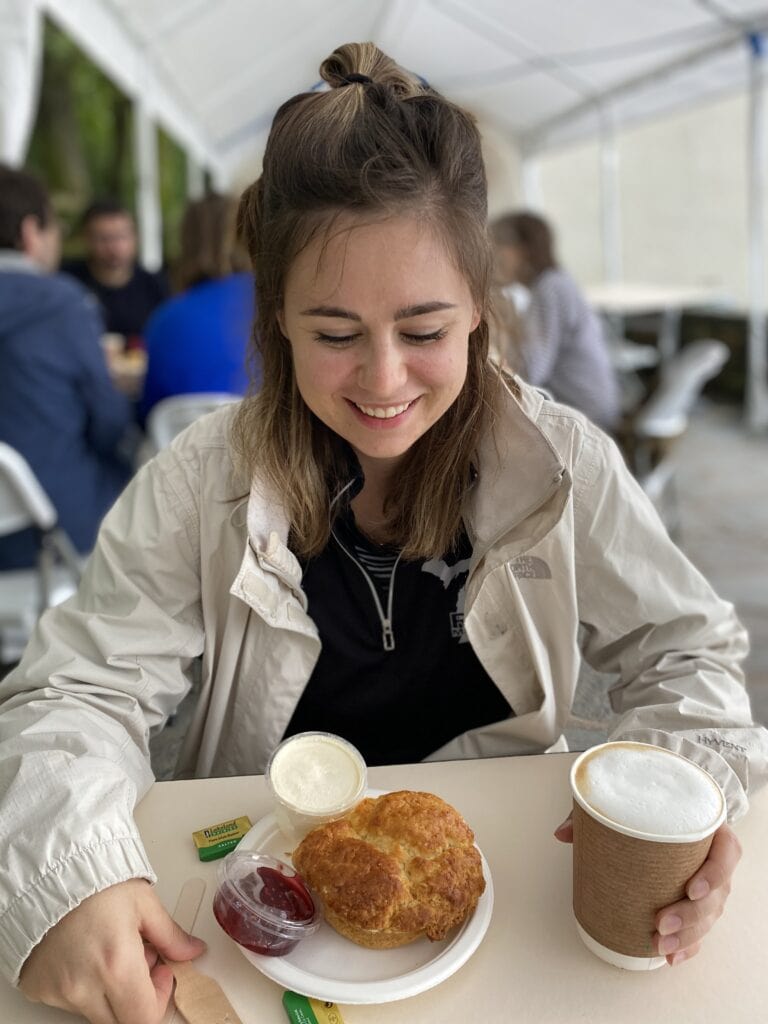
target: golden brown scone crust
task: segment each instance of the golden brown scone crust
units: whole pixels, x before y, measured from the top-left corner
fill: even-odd
[[[293,864],[323,901],[326,920],[339,932],[358,944],[372,948],[388,948],[403,945],[425,935],[433,940],[443,939],[451,928],[465,920],[474,909],[485,888],[481,859],[471,829],[455,809],[432,793],[401,791],[362,800],[348,816],[312,830],[293,853]]]

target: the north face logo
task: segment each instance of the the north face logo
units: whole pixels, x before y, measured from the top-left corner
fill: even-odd
[[[514,576],[519,579],[526,578],[551,579],[552,575],[549,566],[543,559],[532,556],[520,556],[512,561],[509,565]]]

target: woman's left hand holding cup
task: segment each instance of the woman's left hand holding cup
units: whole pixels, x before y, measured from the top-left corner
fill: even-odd
[[[686,898],[659,911],[656,917],[657,930],[654,939],[659,955],[664,955],[671,966],[680,963],[698,954],[703,938],[723,912],[731,887],[732,876],[741,857],[741,845],[733,829],[724,823],[715,833],[707,859],[686,884]],[[574,840],[570,814],[554,833],[558,840],[569,843]]]

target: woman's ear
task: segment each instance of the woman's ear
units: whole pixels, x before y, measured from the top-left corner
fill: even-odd
[[[281,332],[283,336],[287,338],[287,335],[285,327],[285,322],[284,311],[282,307],[280,307],[277,312],[277,318],[279,327]]]
[[[481,320],[481,314],[479,310],[475,309],[473,313],[473,317],[471,322],[469,334],[470,334],[476,330]]]

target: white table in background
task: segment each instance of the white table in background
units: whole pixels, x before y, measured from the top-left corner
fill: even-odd
[[[722,303],[722,293],[709,288],[693,286],[658,285],[626,282],[609,282],[588,286],[585,290],[586,299],[594,309],[607,318],[622,320],[626,317],[650,314],[658,314],[661,318],[658,340],[659,355],[663,367],[679,348],[680,318],[684,309],[709,306]]]

